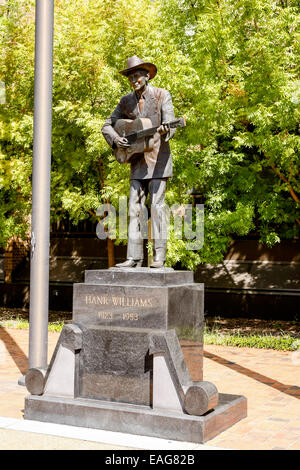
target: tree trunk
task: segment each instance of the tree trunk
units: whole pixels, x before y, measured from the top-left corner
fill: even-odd
[[[108,260],[108,268],[113,267],[115,264],[114,245],[114,243],[112,239],[107,238],[107,242]]]

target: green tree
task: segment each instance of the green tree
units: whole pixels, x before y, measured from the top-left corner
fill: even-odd
[[[173,47],[183,52],[184,59],[178,67],[180,88],[176,94],[183,99],[179,109],[187,115],[189,126],[182,136],[175,159],[178,188],[194,186],[201,193],[206,206],[205,245],[199,254],[200,261],[220,261],[232,235],[247,235],[252,229],[260,234],[260,240],[271,246],[282,238],[291,238],[299,234],[299,144],[299,114],[300,92],[299,69],[299,3],[294,1],[254,0],[211,1],[207,0],[189,1],[168,0],[162,2],[162,23],[166,25],[165,33],[172,39]],[[170,64],[170,68],[176,69],[175,64]]]
[[[9,238],[15,235],[25,238],[28,227],[31,198],[31,186],[30,182],[32,153],[32,118],[33,96],[33,59],[34,43],[32,39],[33,25],[30,9],[32,2],[26,1],[22,2],[5,1],[0,6],[0,79],[5,87],[5,96],[0,105],[0,242],[0,246],[4,246]]]

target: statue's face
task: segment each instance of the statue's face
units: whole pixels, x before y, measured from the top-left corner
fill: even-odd
[[[129,81],[131,85],[135,91],[143,90],[145,88],[150,77],[150,74],[145,70],[141,69],[137,69],[132,73],[128,76]]]

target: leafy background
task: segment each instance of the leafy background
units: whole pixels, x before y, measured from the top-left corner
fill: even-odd
[[[125,66],[127,56],[136,55],[157,65],[158,73],[152,84],[171,91],[176,116],[185,115],[188,125],[184,130],[178,130],[171,144],[174,163],[174,176],[169,185],[166,201],[170,204],[192,203],[192,193],[197,194],[197,201],[205,204],[205,236],[203,249],[196,251],[187,251],[186,242],[171,236],[168,249],[168,264],[173,265],[180,261],[183,266],[193,270],[201,262],[217,263],[222,260],[232,237],[256,233],[261,241],[271,246],[283,239],[299,237],[299,205],[300,184],[299,175],[299,117],[300,89],[299,66],[299,29],[300,7],[297,0],[116,0],[74,0],[70,2],[55,0],[52,167],[51,186],[51,221],[68,218],[75,222],[93,218],[98,206],[108,200],[117,207],[119,196],[129,192],[129,167],[117,163],[101,134],[102,124],[124,94],[130,91],[128,81],[117,72]],[[2,0],[0,7],[0,80],[5,83],[6,101],[0,103],[0,246],[5,247],[9,238],[15,235],[27,238],[30,224],[33,133],[34,28],[34,0]]]

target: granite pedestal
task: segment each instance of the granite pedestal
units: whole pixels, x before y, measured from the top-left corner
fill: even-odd
[[[201,352],[203,344],[204,305],[204,286],[193,282],[193,272],[166,269],[133,268],[123,269],[112,268],[108,270],[86,271],[84,283],[74,285],[72,324],[64,326],[49,366],[47,370],[31,369],[26,376],[26,384],[31,395],[25,399],[25,419],[50,422],[202,443],[208,440],[246,416],[246,399],[242,396],[219,394],[215,386],[203,380],[203,354],[197,356],[198,382],[192,380],[180,344],[181,337],[190,338]]]

